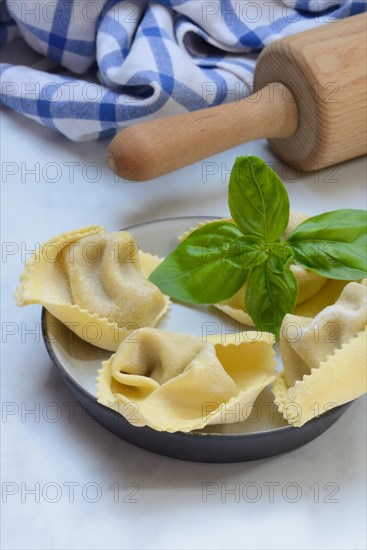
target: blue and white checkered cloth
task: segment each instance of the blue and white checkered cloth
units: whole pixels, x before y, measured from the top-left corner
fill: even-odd
[[[343,0],[157,0],[153,2],[146,0],[8,0],[1,5],[0,44],[7,42],[20,34],[30,47],[56,63],[51,73],[30,67],[1,64],[1,99],[4,104],[38,122],[57,130],[72,140],[81,141],[113,136],[117,130],[136,122],[216,105],[243,97],[250,93],[257,56],[266,45],[279,38],[365,11],[367,1]]]

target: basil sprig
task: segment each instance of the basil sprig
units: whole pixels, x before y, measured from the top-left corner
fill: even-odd
[[[275,172],[256,156],[238,157],[232,169],[229,186],[228,201],[233,222],[219,221],[209,223],[190,234],[158,267],[148,278],[164,293],[175,299],[194,304],[213,304],[229,299],[247,282],[244,305],[258,329],[272,332],[278,335],[284,315],[293,311],[297,302],[298,283],[289,266],[293,262],[331,279],[356,280],[367,276],[366,237],[366,211],[346,209],[326,213],[308,219],[299,225],[286,241],[280,239],[288,225],[290,208],[288,195],[285,187]]]

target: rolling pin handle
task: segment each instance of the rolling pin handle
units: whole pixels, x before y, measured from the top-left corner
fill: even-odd
[[[296,131],[298,122],[297,105],[291,93],[282,83],[271,83],[249,97],[236,102],[134,125],[122,130],[112,141],[109,147],[108,164],[121,178],[136,181],[143,181],[153,179],[225,150],[256,139],[265,138],[288,138]]]

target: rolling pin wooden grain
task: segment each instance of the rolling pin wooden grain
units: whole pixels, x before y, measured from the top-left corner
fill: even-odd
[[[112,141],[109,148],[109,161],[111,166],[121,177],[138,181],[152,179],[240,144],[260,138],[267,138],[271,147],[280,158],[295,168],[307,171],[320,169],[361,155],[366,152],[366,125],[367,113],[366,90],[366,70],[367,64],[366,45],[367,13],[341,20],[337,20],[321,27],[281,39],[267,46],[259,56],[254,77],[254,94],[248,98],[228,104],[138,124],[123,130]]]

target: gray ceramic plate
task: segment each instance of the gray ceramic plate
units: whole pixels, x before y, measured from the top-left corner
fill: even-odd
[[[307,443],[324,432],[345,412],[349,404],[333,409],[309,422],[301,428],[295,428],[286,424],[274,405],[271,392],[267,389],[261,393],[255,405],[251,416],[244,422],[207,427],[202,430],[188,434],[159,432],[146,427],[141,428],[131,425],[119,414],[97,403],[95,385],[96,376],[102,360],[106,359],[110,353],[88,344],[79,338],[44,309],[42,315],[43,335],[48,352],[62,377],[82,406],[103,426],[119,437],[142,448],[168,456],[181,459],[205,462],[232,462],[245,461],[268,457],[292,450]],[[217,330],[221,332],[237,330],[241,328],[238,324],[211,306],[188,307],[182,304],[173,304],[168,314],[159,325],[159,328],[201,336],[205,330]],[[177,236],[191,227],[208,218],[200,217],[185,217],[150,222],[127,228],[136,239],[141,249],[165,257],[177,244]],[[278,368],[282,367],[278,356]]]

